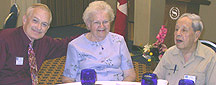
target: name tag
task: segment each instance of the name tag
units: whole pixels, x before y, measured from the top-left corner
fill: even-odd
[[[16,65],[23,65],[23,62],[24,58],[22,57],[16,57]]]
[[[196,76],[186,75],[184,75],[184,79],[188,79],[194,81],[194,84],[196,80]]]

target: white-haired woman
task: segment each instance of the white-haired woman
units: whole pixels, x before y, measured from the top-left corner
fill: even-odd
[[[132,62],[131,57],[126,44],[124,38],[120,35],[110,32],[110,23],[114,20],[114,16],[113,9],[106,2],[102,1],[95,1],[91,3],[90,3],[88,7],[86,9],[83,15],[83,19],[86,25],[88,30],[90,30],[90,32],[83,34],[74,40],[70,42],[68,46],[66,62],[62,81],[65,82],[73,82],[80,81],[80,76],[82,68],[83,69],[93,69],[96,71],[97,75],[97,81],[135,81],[136,75],[133,66]]]

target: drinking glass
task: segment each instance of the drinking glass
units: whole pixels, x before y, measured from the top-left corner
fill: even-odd
[[[195,85],[193,80],[186,79],[182,79],[180,80],[178,85]]]
[[[95,85],[96,77],[96,73],[94,69],[83,69],[81,72],[81,84],[84,85]]]
[[[143,74],[141,82],[141,85],[157,85],[157,75],[153,73],[146,73],[144,74]]]

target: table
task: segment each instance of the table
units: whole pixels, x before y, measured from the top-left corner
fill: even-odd
[[[96,81],[96,84],[94,85],[141,85],[141,82],[135,82],[121,81]],[[168,85],[168,81],[167,80],[159,79],[157,81],[157,85]],[[81,82],[73,82],[75,83],[71,83],[57,84],[58,85],[82,85]]]
[[[134,82],[120,81],[96,81],[96,84],[94,85],[141,85],[141,82]],[[71,83],[57,84],[58,85],[81,85],[81,82],[73,82],[75,83]]]

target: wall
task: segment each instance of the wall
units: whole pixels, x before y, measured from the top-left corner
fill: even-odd
[[[204,25],[204,30],[200,38],[201,39],[209,40],[212,41],[216,42],[216,32],[215,34],[216,30],[216,0],[208,0],[212,2],[211,3],[209,6],[203,5],[200,6],[200,15],[203,21]]]
[[[150,20],[150,7],[151,2],[150,1],[152,0],[135,0],[134,15],[134,44],[139,46],[143,44],[143,43],[147,43],[149,40],[149,38],[150,34],[149,36]]]
[[[3,27],[3,24],[6,17],[8,16],[10,8],[10,4],[11,4],[10,0],[0,0],[0,9],[1,7],[0,14],[0,29],[4,28]]]
[[[142,46],[148,43],[150,44],[156,41],[156,36],[160,29],[161,25],[163,25],[165,5],[165,0],[135,0],[134,19],[134,45]]]
[[[149,39],[150,41],[148,42],[152,43],[156,41],[157,40],[156,37],[162,25],[165,25],[163,24],[164,20],[164,18],[165,10],[164,12],[165,8],[165,1],[161,0],[151,0],[151,15],[150,13],[151,17],[150,22],[151,22],[149,30],[150,29],[151,29],[150,34],[150,39]]]

